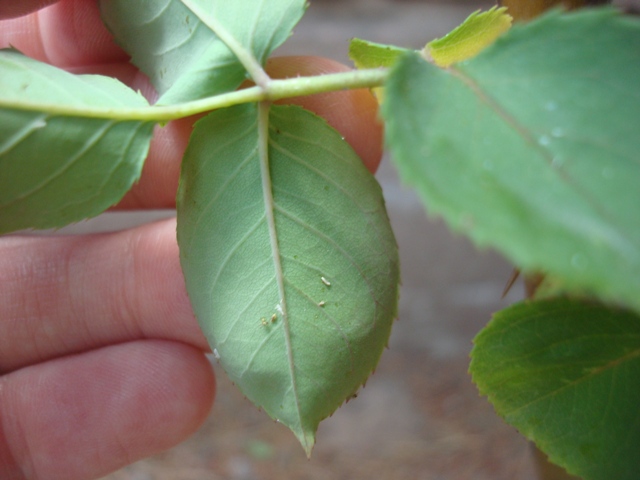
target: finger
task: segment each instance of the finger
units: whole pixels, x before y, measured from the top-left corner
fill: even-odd
[[[140,179],[126,194],[114,209],[118,210],[157,208],[169,209],[174,208],[180,171],[180,165],[192,131],[194,119],[186,118],[170,122],[164,127],[156,126],[147,158],[144,165]]]
[[[122,62],[126,62],[128,58],[127,54],[115,44],[112,37],[100,19],[98,2],[94,0],[61,0],[53,5],[20,18],[3,21],[0,25],[0,48],[12,46],[26,55],[62,68],[66,68]],[[17,5],[27,3],[32,6],[38,2],[15,2]],[[42,4],[51,2],[41,1]]]
[[[179,263],[174,220],[168,220],[121,232],[79,237],[36,238],[0,237],[0,364],[0,371],[5,372],[57,357],[120,342],[151,338],[180,341],[203,350],[209,349],[195,319],[187,296]]]
[[[6,19],[18,17],[38,10],[57,1],[58,0],[22,0],[18,1],[12,0],[0,0],[0,19]]]
[[[172,342],[154,341],[139,341],[109,347],[28,367],[10,374],[0,380],[0,478],[11,479],[81,480],[100,477],[123,466],[171,447],[188,437],[205,419],[210,409],[215,391],[212,369],[202,353],[191,347]]]

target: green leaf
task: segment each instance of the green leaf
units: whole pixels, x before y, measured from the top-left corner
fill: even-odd
[[[381,44],[364,40],[355,38],[350,41],[349,55],[358,69],[375,68],[383,67],[387,68],[392,66],[403,54],[411,51],[411,50],[390,45]]]
[[[14,50],[0,50],[0,57],[0,197],[0,233],[29,228],[54,228],[97,215],[120,200],[139,176],[148,148],[154,124],[150,122],[116,120],[98,117],[97,113],[122,107],[149,106],[145,99],[114,79],[86,75],[76,76],[24,56]]]
[[[515,27],[475,58],[442,71],[415,54],[406,55],[398,63],[387,82],[383,115],[387,122],[387,140],[403,179],[417,188],[429,210],[444,217],[451,226],[472,238],[478,245],[495,247],[526,272],[545,272],[570,291],[583,291],[640,309],[640,217],[635,206],[640,204],[640,136],[636,130],[640,122],[640,23],[609,10],[585,10],[572,14],[553,13],[537,21]]]
[[[458,62],[472,58],[493,43],[511,27],[512,17],[506,13],[507,7],[494,7],[486,12],[477,11],[472,14],[459,26],[443,37],[432,41],[427,44],[424,50],[434,61],[436,65],[446,67]]]
[[[635,313],[598,304],[561,299],[551,301],[527,302],[516,305],[497,314],[488,326],[477,336],[472,354],[471,373],[482,394],[487,395],[498,413],[530,439],[556,463],[586,480],[637,480],[640,469],[640,417],[637,412],[640,405],[640,317]]]
[[[308,454],[314,445],[316,426],[359,388],[373,370],[388,339],[397,307],[398,283],[398,261],[396,244],[389,224],[379,186],[350,147],[324,120],[298,107],[242,105],[214,112],[198,122],[184,159],[178,196],[178,243],[189,296],[201,326],[229,376],[252,402],[293,431]]]
[[[158,104],[169,104],[198,99],[234,90],[247,78],[243,60],[255,59],[263,66],[271,52],[285,41],[305,11],[305,0],[248,0],[238,1],[216,0],[149,0],[143,1],[117,0],[102,0],[101,5],[103,20],[120,44],[132,57],[132,62],[148,75],[152,83],[161,95]]]

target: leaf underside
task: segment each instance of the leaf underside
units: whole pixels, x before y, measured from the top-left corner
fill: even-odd
[[[597,304],[560,299],[518,304],[497,314],[488,326],[476,339],[472,354],[471,373],[482,394],[487,395],[498,413],[528,438],[534,441],[554,462],[586,480],[636,480],[640,469],[640,418],[638,411],[640,400],[640,317],[634,313]]]
[[[625,18],[609,8],[568,14],[552,13],[537,21],[515,27],[475,58],[444,71],[426,62],[418,54],[406,54],[397,64],[387,84],[383,115],[387,122],[387,141],[403,179],[416,187],[429,211],[442,215],[452,227],[470,236],[478,245],[495,247],[526,272],[543,271],[570,291],[581,291],[640,308],[640,218],[634,205],[640,205],[640,135],[636,134],[640,118],[640,97],[634,93],[640,83],[640,21]]]
[[[318,424],[358,390],[375,367],[388,338],[397,307],[398,269],[397,249],[378,184],[346,142],[320,118],[298,107],[272,106],[267,120],[260,116],[257,105],[243,105],[213,112],[197,123],[183,163],[178,199],[178,239],[187,287],[198,321],[228,374],[250,400],[293,431],[309,454],[313,445]],[[260,135],[268,120],[268,140]],[[260,142],[265,142],[267,155],[261,155]]]
[[[148,106],[146,100],[115,80],[105,77],[86,75],[76,76],[24,56],[14,50],[0,50],[0,63],[3,73],[0,79],[0,233],[29,228],[54,228],[97,215],[120,200],[139,176],[148,150],[154,124],[150,122],[124,121],[82,117],[93,108],[115,108],[125,106]],[[57,107],[77,108],[77,115],[57,114]]]
[[[234,90],[247,78],[245,68],[235,54],[207,23],[209,19],[214,19],[216,24],[225,29],[245,51],[263,65],[271,52],[286,40],[305,11],[305,0],[247,0],[230,2],[226,0],[150,0],[133,2],[129,0],[103,0],[101,4],[102,18],[120,44],[132,57],[132,62],[148,76],[160,95],[158,104],[173,104],[202,98]],[[192,9],[204,12],[206,18],[199,18]]]

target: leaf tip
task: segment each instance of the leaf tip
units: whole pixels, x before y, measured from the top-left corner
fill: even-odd
[[[513,19],[507,12],[507,7],[492,7],[489,11],[483,12],[477,11],[473,13],[460,25],[443,37],[434,40],[428,43],[423,50],[424,54],[432,59],[435,64],[441,67],[447,67],[451,65],[474,57],[497,40],[503,34],[510,29]]]
[[[316,428],[307,429],[303,428],[299,431],[293,431],[296,437],[300,443],[308,459],[310,459],[312,454],[313,449],[315,445],[315,438]]]

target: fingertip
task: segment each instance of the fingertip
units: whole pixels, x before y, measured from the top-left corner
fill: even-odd
[[[172,121],[163,126],[156,126],[139,182],[134,185],[114,208],[119,210],[147,208],[175,208],[176,193],[178,188],[181,161],[187,146],[193,127],[194,119],[189,117]]]
[[[14,465],[0,465],[0,472],[21,472],[26,478],[54,480],[59,479],[72,480],[99,477],[137,460],[160,452],[184,440],[198,428],[209,413],[215,394],[215,383],[211,366],[202,353],[196,349],[179,343],[162,341],[139,341],[109,347],[55,360],[20,370],[5,377],[1,393],[0,414],[6,444],[11,446]]]
[[[0,19],[9,19],[14,18],[28,14],[58,1],[59,0],[23,0],[19,1],[11,0],[0,1]]]
[[[4,21],[0,30],[0,47],[13,46],[28,56],[62,68],[71,68],[125,61],[129,57],[114,41],[112,36],[101,20],[98,3],[93,1],[79,0],[45,0],[10,2],[0,0],[0,19],[5,12],[4,18],[19,17]],[[14,2],[17,6],[7,6]]]

